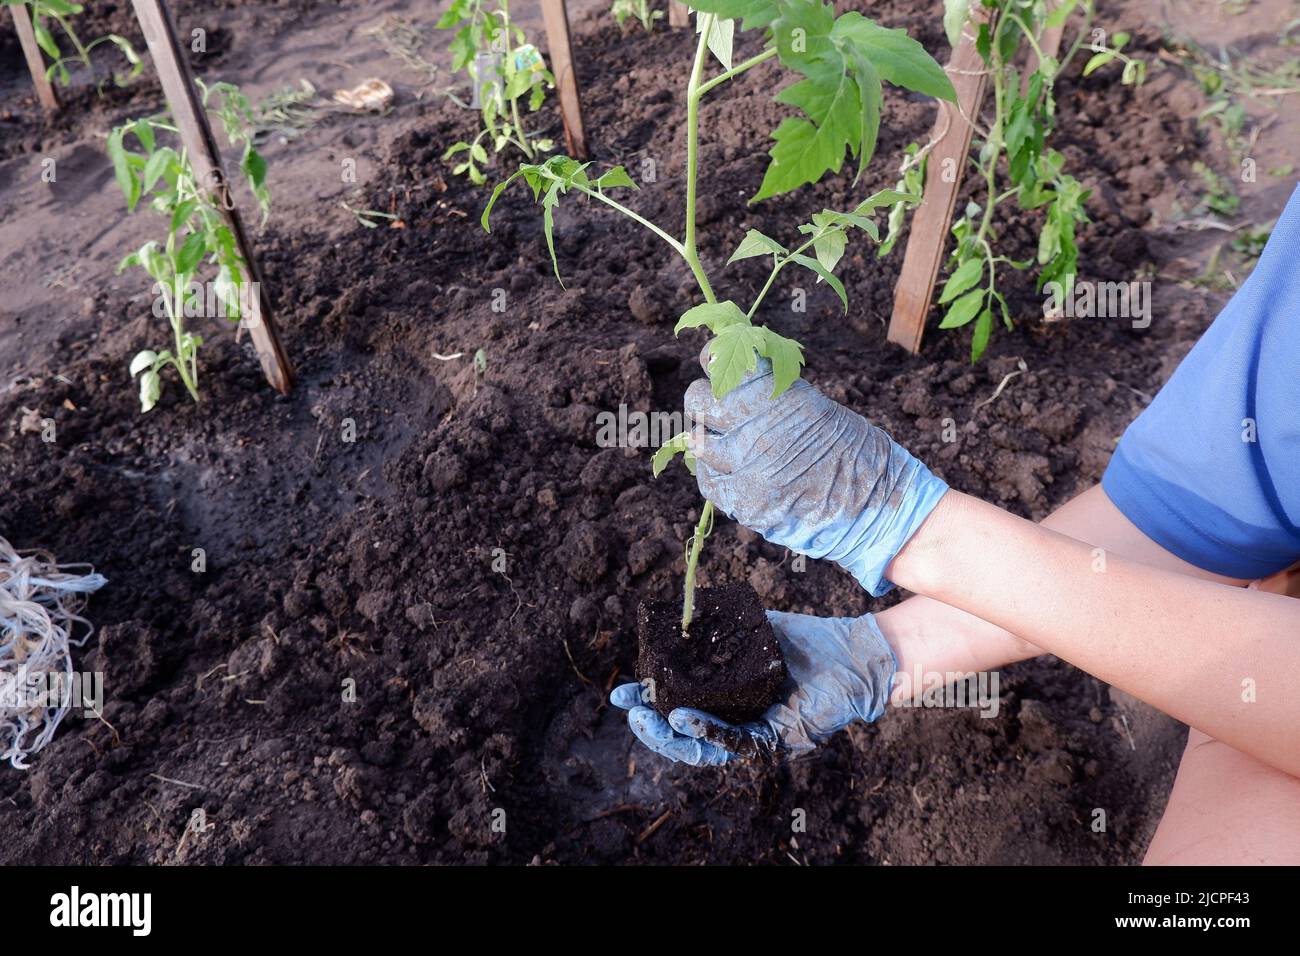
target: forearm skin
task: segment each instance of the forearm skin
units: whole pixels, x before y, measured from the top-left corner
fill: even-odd
[[[1300,774],[1300,601],[1183,573],[1155,555],[1126,556],[1103,541],[1086,543],[956,492],[949,492],[888,569],[890,580],[997,626],[1008,636],[971,630],[958,643],[972,664],[993,656],[1031,656],[1034,647],[1050,652],[1213,737],[1292,775]],[[1011,633],[1033,646],[1016,645]],[[1100,562],[1095,548],[1106,550]]]

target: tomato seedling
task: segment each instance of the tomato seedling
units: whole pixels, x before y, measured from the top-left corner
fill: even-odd
[[[948,264],[949,276],[937,300],[945,312],[939,328],[961,328],[974,322],[970,358],[976,362],[987,348],[997,313],[1008,330],[1014,327],[1008,304],[997,282],[1000,265],[1020,270],[1038,266],[1037,289],[1052,281],[1072,289],[1078,263],[1076,227],[1088,221],[1084,206],[1090,192],[1065,171],[1065,156],[1046,145],[1056,123],[1055,82],[1081,49],[1094,51],[1083,71],[1085,76],[1116,59],[1125,63],[1120,82],[1136,86],[1144,80],[1145,65],[1121,52],[1128,36],[1117,33],[1108,47],[1099,35],[1089,43],[1095,11],[1095,0],[1063,0],[1052,9],[1042,0],[979,0],[995,14],[992,24],[979,22],[975,46],[988,71],[993,94],[993,115],[987,128],[976,127],[982,140],[974,161],[982,184],[983,203],[972,201],[951,227],[956,246]],[[1035,258],[1018,261],[998,252],[994,221],[997,208],[1014,198],[1022,209],[1044,211]],[[1045,31],[1061,27],[1077,8],[1084,21],[1071,46],[1060,60],[1045,53],[1042,42]],[[954,48],[970,20],[972,0],[945,0],[944,26]],[[1025,45],[1033,51],[1032,68],[1017,66]]]
[[[655,22],[663,17],[663,11],[651,8],[648,0],[614,0],[611,9],[611,13],[621,31],[628,32],[628,21],[633,20],[638,21],[647,34],[652,33]]]
[[[476,186],[487,182],[482,169],[489,161],[485,140],[497,155],[513,146],[529,161],[554,148],[552,140],[532,137],[524,125],[520,102],[525,102],[529,112],[535,112],[544,102],[546,88],[554,86],[554,77],[545,67],[540,54],[511,19],[508,0],[497,0],[494,9],[487,6],[486,0],[454,0],[436,27],[455,30],[451,45],[453,71],[465,71],[470,78],[478,98],[483,128],[471,142],[456,142],[442,155],[444,160],[463,154],[452,173],[467,176]]]
[[[56,79],[65,88],[72,82],[68,64],[81,63],[94,81],[95,72],[90,54],[93,49],[105,43],[111,43],[117,47],[130,65],[130,70],[125,74],[113,74],[116,85],[124,86],[141,73],[143,66],[142,61],[132,45],[126,38],[116,34],[108,34],[84,44],[71,24],[70,18],[84,12],[84,5],[68,0],[0,0],[0,5],[9,6],[27,5],[30,9],[33,30],[38,45],[52,61],[46,72],[47,79]],[[74,49],[72,54],[64,55],[50,27],[50,21],[57,24]],[[103,85],[97,81],[97,89]]]
[[[704,299],[680,317],[674,332],[701,327],[709,330],[710,379],[715,397],[727,394],[764,358],[771,362],[775,397],[798,379],[804,360],[802,345],[755,321],[762,303],[783,270],[790,265],[809,270],[834,291],[847,311],[846,289],[834,272],[846,248],[848,231],[857,228],[879,241],[879,231],[871,216],[877,209],[920,200],[918,195],[883,189],[846,211],[823,209],[797,229],[797,238],[789,245],[750,229],[726,263],[753,257],[771,257],[771,267],[765,284],[747,308],[717,296],[699,251],[696,222],[699,164],[699,106],[704,95],[766,61],[776,60],[799,78],[775,93],[776,100],[797,110],[772,132],[771,160],[753,202],[791,191],[841,169],[846,158],[855,159],[859,176],[875,151],[884,83],[953,101],[954,89],[940,66],[904,30],[888,29],[854,11],[836,16],[832,5],[822,0],[693,0],[699,39],[686,84],[685,235],[679,239],[610,196],[611,189],[638,188],[621,165],[596,176],[588,175],[589,165],[561,155],[540,164],[526,164],[495,188],[480,221],[488,229],[492,207],[511,183],[522,178],[543,208],[543,230],[556,276],[561,278],[553,237],[553,212],[564,196],[577,192],[606,205],[654,233],[688,264]],[[687,548],[682,627],[687,632],[693,615],[695,576],[702,545],[712,529],[714,506],[706,500]],[[737,22],[763,33],[763,51],[733,66],[732,48]],[[678,452],[694,472],[688,434],[683,433],[661,446],[651,464],[656,476]],[[722,66],[722,72],[705,79],[710,51]]]
[[[248,271],[233,234],[209,192],[211,184],[200,183],[183,147],[178,149],[160,142],[161,137],[176,137],[177,131],[165,116],[137,119],[113,129],[106,145],[118,183],[132,212],[147,195],[150,207],[169,223],[163,241],[151,240],[122,259],[118,271],[139,265],[156,281],[157,296],[173,330],[172,349],[139,351],[129,366],[133,380],[139,374],[141,411],[151,411],[162,395],[161,371],[172,365],[193,400],[199,402],[197,354],[203,339],[186,328],[186,318],[218,312],[235,323],[243,316],[247,297],[259,294],[248,282]],[[263,223],[269,214],[270,196],[265,181],[268,164],[253,146],[254,115],[246,96],[228,82],[208,85],[197,79],[207,113],[219,120],[231,145],[244,148],[239,167],[261,210]],[[207,285],[213,295],[207,296],[199,278],[206,264],[216,272]],[[138,143],[139,151],[126,147],[128,135]]]

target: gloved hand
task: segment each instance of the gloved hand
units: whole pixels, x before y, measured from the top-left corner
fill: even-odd
[[[775,544],[815,558],[830,558],[846,569],[875,597],[892,588],[884,571],[947,491],[947,485],[887,435],[856,413],[823,396],[817,389],[800,379],[774,400],[771,364],[760,357],[756,371],[719,401],[714,399],[707,379],[694,381],[685,395],[685,412],[695,423],[691,444],[700,491],[722,511]],[[707,372],[708,350],[700,358]]]
[[[808,615],[768,611],[768,618],[781,645],[789,672],[786,699],[771,706],[757,722],[736,726],[693,708],[675,708],[667,719],[642,702],[642,684],[627,683],[612,690],[610,702],[628,711],[629,726],[641,742],[659,755],[696,766],[719,765],[735,759],[782,752],[809,750],[855,720],[874,721],[884,712],[897,666],[895,655],[870,614],[855,618],[824,618]]]

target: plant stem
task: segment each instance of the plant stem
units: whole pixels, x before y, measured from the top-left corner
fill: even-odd
[[[572,187],[622,213],[649,230],[662,239],[676,252],[685,258],[686,252],[681,242],[656,225],[617,201],[607,196],[603,193],[577,183],[573,183]]]
[[[173,303],[168,291],[164,288],[163,292],[164,300],[167,306],[168,317],[173,329],[175,353],[175,360],[174,364],[185,386],[195,403],[200,402],[195,380],[197,376],[197,368],[192,378],[185,364],[185,356],[182,343],[182,319],[177,313],[180,303]],[[173,282],[172,294],[178,290]]]
[[[689,626],[693,618],[695,581],[698,563],[704,540],[708,537],[712,529],[714,504],[706,499],[693,535],[689,542],[684,583],[684,590],[682,624],[683,635],[689,635]]]
[[[685,235],[683,243],[683,255],[695,275],[707,302],[715,303],[716,299],[700,261],[696,241],[697,182],[698,176],[698,118],[701,93],[700,83],[708,50],[707,42],[715,18],[713,14],[697,13],[697,23],[700,35],[687,89],[687,149]]]
[[[535,153],[528,141],[528,137],[523,127],[519,111],[517,97],[511,97],[510,102],[511,113],[514,128],[517,138],[516,145],[520,146],[526,157],[531,162],[535,157]],[[515,69],[512,57],[510,34],[512,23],[509,12],[508,0],[501,0],[501,7],[505,21],[505,25],[503,29],[505,50],[505,69],[509,72]]]
[[[704,83],[697,90],[698,95],[702,96],[720,84],[735,77],[772,57],[777,55],[777,48],[773,46]]]
[[[976,237],[976,243],[982,242],[991,225],[993,213],[999,201],[996,177],[998,159],[1004,148],[1003,134],[1004,114],[1004,90],[1005,68],[999,53],[997,40],[995,36],[991,52],[993,63],[991,78],[994,84],[995,102],[994,120],[989,132],[990,156],[987,168],[983,170],[986,179],[987,203]]]

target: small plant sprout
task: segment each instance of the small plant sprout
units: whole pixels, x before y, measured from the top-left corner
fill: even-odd
[[[937,299],[945,314],[939,328],[959,328],[973,323],[971,361],[977,361],[985,351],[997,318],[1013,329],[1009,306],[997,283],[1000,265],[1020,270],[1038,266],[1037,289],[1053,281],[1072,288],[1077,266],[1076,226],[1087,221],[1084,205],[1090,193],[1064,169],[1064,155],[1046,146],[1057,120],[1053,84],[1081,49],[1094,51],[1084,70],[1085,76],[1117,59],[1125,64],[1119,81],[1126,85],[1139,85],[1145,77],[1145,65],[1121,52],[1129,37],[1116,33],[1111,46],[1091,41],[1095,0],[1064,0],[1052,9],[1042,0],[981,0],[996,13],[995,26],[980,22],[975,45],[990,75],[994,112],[987,128],[976,127],[981,140],[975,162],[983,190],[983,203],[972,201],[951,227],[956,246],[948,264],[949,276]],[[1044,211],[1036,258],[1019,262],[998,253],[994,220],[998,207],[1014,198],[1022,209]],[[1077,8],[1083,14],[1081,28],[1065,55],[1060,60],[1045,54],[1041,43],[1047,29],[1060,28]],[[971,0],[946,0],[944,23],[951,44],[956,47],[970,18]],[[1023,45],[1034,51],[1032,71],[1026,73],[1016,66]]]
[[[555,85],[554,77],[546,68],[540,54],[511,19],[508,0],[496,0],[495,8],[488,8],[486,0],[454,0],[436,27],[455,30],[451,45],[453,71],[465,71],[473,83],[484,127],[471,142],[456,142],[443,154],[443,160],[461,156],[452,173],[466,176],[477,186],[487,182],[482,168],[490,161],[485,141],[497,155],[513,146],[529,161],[554,148],[554,142],[544,138],[534,139],[524,125],[521,101],[525,102],[529,112],[535,112],[543,103],[546,89]]]
[[[37,43],[41,49],[52,61],[46,71],[47,79],[56,80],[65,88],[71,84],[70,64],[81,64],[94,80],[95,71],[90,52],[102,44],[109,43],[117,46],[131,68],[124,74],[114,73],[113,79],[117,85],[124,86],[140,74],[143,68],[143,62],[128,39],[116,34],[108,34],[84,44],[70,22],[70,18],[83,13],[84,5],[68,0],[0,0],[0,6],[15,6],[25,4],[30,7],[32,24]],[[51,22],[56,23],[73,48],[73,53],[65,55],[61,49],[50,26]],[[96,82],[97,89],[102,87],[102,82]]]
[[[663,11],[651,8],[648,0],[614,0],[611,9],[611,13],[620,30],[625,33],[629,30],[628,23],[632,19],[638,22],[647,34],[652,33],[655,22],[663,17]]]
[[[140,376],[141,411],[149,411],[157,404],[162,392],[161,371],[172,365],[193,400],[199,402],[197,354],[203,339],[187,329],[185,318],[219,312],[235,323],[242,317],[247,296],[259,294],[247,283],[248,272],[231,231],[209,193],[210,184],[199,183],[185,150],[162,144],[161,137],[176,136],[178,131],[162,116],[131,120],[109,133],[107,149],[130,212],[148,195],[150,207],[168,221],[166,236],[161,242],[152,240],[122,259],[118,271],[137,265],[154,279],[158,298],[170,322],[174,338],[170,349],[140,351],[130,363],[131,377]],[[197,79],[209,114],[220,120],[231,145],[243,147],[240,169],[261,210],[263,223],[269,213],[270,196],[265,181],[267,164],[253,147],[254,123],[249,102],[237,88],[224,82],[207,86]],[[208,285],[214,298],[209,300],[199,279],[205,265],[215,272]],[[127,148],[127,136],[133,137],[140,151]]]
[[[696,221],[699,168],[699,106],[704,95],[765,61],[776,60],[798,79],[775,93],[776,100],[797,110],[772,132],[771,160],[753,202],[786,193],[841,169],[846,158],[855,160],[859,175],[870,159],[877,139],[884,82],[948,100],[956,98],[951,83],[937,63],[902,30],[885,28],[853,11],[836,16],[832,4],[820,0],[694,0],[699,38],[686,85],[685,227],[680,240],[610,196],[611,190],[637,188],[625,169],[618,165],[595,177],[588,165],[560,155],[539,164],[525,164],[495,189],[480,222],[486,230],[496,201],[515,179],[523,179],[543,208],[543,230],[557,278],[561,275],[554,248],[553,213],[563,198],[575,192],[608,206],[655,234],[687,263],[704,299],[681,316],[674,333],[697,328],[708,329],[709,375],[714,396],[724,396],[757,367],[760,356],[772,364],[774,397],[798,379],[805,358],[800,344],[757,322],[760,308],[782,271],[792,266],[810,271],[833,290],[847,310],[847,293],[835,270],[846,248],[848,231],[858,229],[879,241],[879,231],[871,216],[877,209],[920,200],[918,195],[883,189],[846,211],[823,209],[798,228],[788,244],[751,229],[726,261],[770,258],[768,278],[747,308],[717,295],[699,250]],[[702,546],[713,527],[714,507],[706,500],[687,548],[682,630],[687,633],[693,616],[695,578]],[[763,31],[763,51],[733,66],[732,47],[737,24]],[[651,464],[657,476],[678,453],[693,472],[688,435],[683,433],[660,447]],[[705,75],[711,52],[723,69],[710,79]]]

